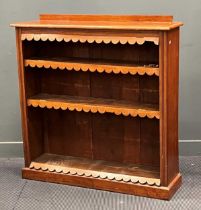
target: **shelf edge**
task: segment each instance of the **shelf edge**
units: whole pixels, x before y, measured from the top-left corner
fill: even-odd
[[[111,113],[117,115],[129,116],[136,117],[138,116],[142,118],[147,117],[151,119],[155,118],[158,119],[160,118],[160,113],[159,111],[155,111],[143,109],[127,108],[118,107],[106,105],[96,105],[84,103],[69,102],[53,101],[40,98],[41,99],[33,99],[31,98],[27,100],[27,106],[37,107],[44,108],[52,109],[52,108],[57,110],[58,109],[73,111],[78,111],[78,112],[82,111],[87,112],[97,113],[97,112],[101,114],[107,113]]]
[[[109,73],[120,74],[118,73],[126,74],[130,73],[132,75],[137,75],[135,74],[143,75],[148,74],[146,75],[150,76],[154,75],[159,76],[159,69],[158,67],[138,66],[125,66],[121,65],[117,66],[109,64],[100,64],[96,63],[92,64],[88,63],[68,62],[62,61],[40,60],[29,59],[25,59],[24,63],[25,67],[29,67],[34,68],[34,67],[43,68],[43,67],[47,69],[51,68],[54,69],[65,70],[72,71],[70,70],[81,71],[86,72],[86,71],[102,73],[105,72],[105,73]]]

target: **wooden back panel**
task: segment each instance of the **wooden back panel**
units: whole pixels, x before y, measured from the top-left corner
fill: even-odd
[[[49,20],[58,21],[62,20],[63,21],[111,21],[115,22],[119,21],[126,22],[136,21],[157,22],[172,22],[173,20],[173,16],[169,16],[153,15],[79,15],[53,14],[41,14],[40,16],[40,20],[43,21]]]

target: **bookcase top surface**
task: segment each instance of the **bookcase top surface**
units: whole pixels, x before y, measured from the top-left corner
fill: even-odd
[[[27,22],[19,22],[10,25],[15,27],[36,28],[55,28],[78,29],[99,29],[132,30],[170,30],[181,26],[184,24],[181,22],[173,22],[173,17],[171,16],[144,15],[72,15],[50,14],[41,14],[39,20]]]

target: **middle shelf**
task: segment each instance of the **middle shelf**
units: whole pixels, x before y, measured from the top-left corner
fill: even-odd
[[[43,67],[47,69],[48,68],[64,70],[64,69],[71,70],[80,71],[80,70],[85,72],[86,71],[94,72],[96,71],[100,73],[104,72],[108,73],[112,73],[112,72],[116,74],[120,73],[125,74],[129,73],[133,75],[137,74],[142,75],[146,74],[150,76],[153,75],[159,76],[159,66],[155,64],[137,65],[136,63],[132,62],[119,62],[112,60],[89,59],[77,58],[67,58],[69,59],[63,58],[28,58],[30,59],[25,59],[24,63],[25,67],[36,67],[41,68]]]
[[[45,108],[43,107],[58,109],[67,110],[74,111],[72,110],[80,111],[96,113],[96,112],[103,113],[113,113],[117,115],[120,115],[136,117],[136,116],[143,117],[154,118],[158,119],[160,118],[160,114],[158,105],[148,104],[143,104],[131,102],[127,102],[119,100],[110,99],[106,99],[90,97],[71,96],[63,95],[57,95],[47,94],[41,93],[29,98],[28,97],[27,104],[29,106],[38,107]]]

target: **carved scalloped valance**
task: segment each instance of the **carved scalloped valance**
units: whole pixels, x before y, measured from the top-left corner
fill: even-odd
[[[102,64],[97,63],[93,63],[87,62],[89,63],[83,62],[64,61],[48,60],[38,60],[26,59],[24,63],[25,67],[31,66],[32,68],[36,67],[41,68],[43,67],[47,69],[49,68],[56,69],[65,70],[63,69],[69,70],[82,71],[86,72],[87,71],[93,72],[98,71],[96,72],[102,73],[102,72],[119,74],[120,73],[125,74],[129,73],[133,75],[137,74],[142,75],[146,74],[150,76],[154,75],[159,76],[159,70],[158,66],[152,67],[148,65],[146,66],[136,66],[108,64],[106,62],[105,64],[101,63]]]
[[[70,35],[52,34],[22,34],[21,39],[23,41],[25,40],[30,41],[34,40],[35,41],[39,41],[39,40],[43,41],[47,41],[47,40],[51,41],[55,41],[62,42],[60,41],[70,42],[70,41],[74,42],[78,42],[85,43],[85,42],[92,43],[103,43],[107,44],[111,43],[116,44],[120,43],[121,44],[136,44],[136,43],[140,45],[144,44],[146,41],[151,42],[152,42],[156,45],[159,45],[159,37],[142,37],[122,36],[109,36],[91,35]]]
[[[32,98],[28,99],[27,104],[28,106],[39,107],[44,108],[45,107],[49,109],[53,108],[54,109],[58,109],[74,111],[75,110],[80,112],[81,111],[87,112],[98,113],[97,112],[101,114],[106,113],[112,113],[116,115],[119,115],[136,117],[138,116],[142,118],[147,117],[151,119],[154,118],[159,119],[160,117],[160,113],[155,106],[151,105],[137,105],[130,103],[132,104],[123,104],[117,101],[113,100],[106,99],[90,98],[85,99],[83,96],[81,99],[75,97],[67,96],[63,97],[59,96],[51,96],[45,94],[41,94],[38,96],[36,96]]]

